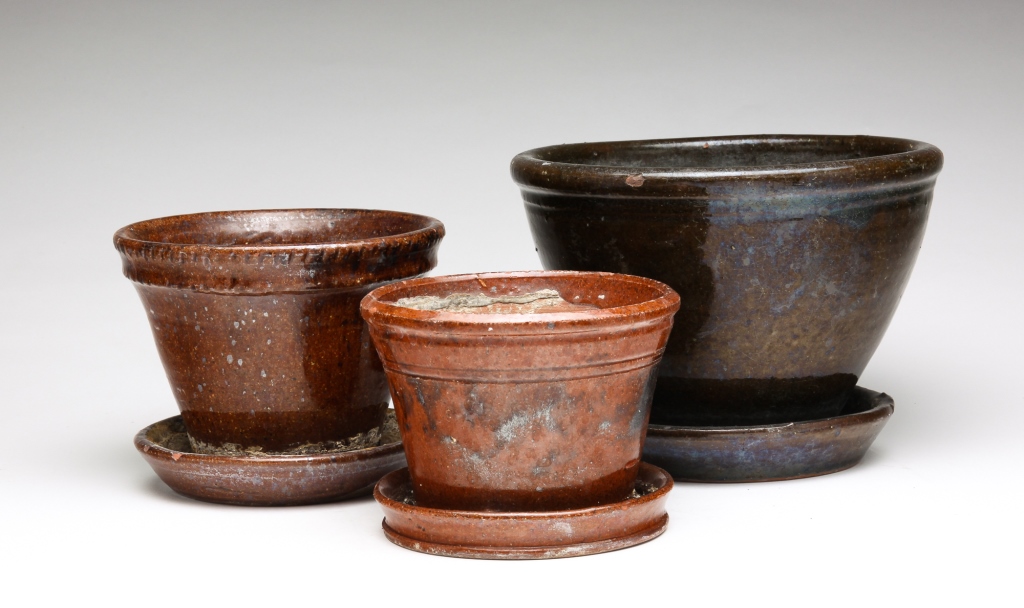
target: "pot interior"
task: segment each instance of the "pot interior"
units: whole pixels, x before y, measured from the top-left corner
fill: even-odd
[[[405,298],[425,298],[448,299],[458,295],[478,296],[505,301],[482,307],[480,311],[467,311],[464,306],[452,311],[489,313],[560,312],[605,309],[636,305],[662,298],[671,292],[668,287],[652,281],[635,277],[606,273],[539,272],[527,274],[507,275],[498,274],[469,275],[410,281],[389,286],[378,296],[381,301],[394,304]],[[554,290],[567,305],[545,306],[527,310],[534,302],[507,302],[514,298],[528,298],[546,290]]]
[[[329,244],[397,236],[428,228],[434,220],[426,217],[395,212],[363,210],[327,209],[323,210],[284,210],[199,213],[149,220],[130,225],[124,229],[124,236],[141,241],[178,244],[225,246]]]
[[[782,166],[851,160],[905,153],[917,148],[916,142],[887,138],[856,136],[772,136],[763,138],[746,137],[651,141],[613,142],[554,146],[534,151],[535,157],[542,161],[589,166],[632,168],[681,169]]]

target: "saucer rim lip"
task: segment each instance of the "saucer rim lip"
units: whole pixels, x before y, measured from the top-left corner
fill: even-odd
[[[457,558],[502,560],[525,560],[558,559],[591,555],[621,550],[646,543],[662,535],[668,528],[670,517],[667,511],[661,514],[650,527],[624,536],[614,537],[597,541],[553,546],[498,547],[482,545],[467,546],[417,540],[402,534],[389,526],[386,517],[382,520],[382,528],[388,540],[401,548],[429,555]]]
[[[625,504],[642,504],[662,499],[673,489],[674,481],[671,475],[661,467],[641,460],[639,468],[649,470],[657,476],[661,485],[652,492],[636,498],[629,498],[609,503],[587,507],[562,510],[524,511],[475,511],[460,509],[448,509],[417,505],[409,505],[384,494],[380,487],[388,477],[404,475],[408,476],[408,466],[397,469],[382,477],[374,487],[374,499],[383,506],[409,512],[424,512],[441,517],[481,519],[497,523],[509,520],[544,520],[554,516],[568,518],[595,515],[614,510]]]
[[[858,386],[852,390],[866,393],[873,405],[863,411],[823,418],[792,422],[739,426],[718,426],[662,425],[650,424],[646,435],[662,438],[675,438],[704,437],[714,435],[752,435],[768,433],[790,432],[794,433],[816,431],[832,428],[838,425],[847,427],[867,424],[886,419],[894,413],[894,400],[887,393],[874,391]]]
[[[239,456],[176,451],[151,441],[147,436],[149,431],[158,425],[171,423],[177,419],[182,419],[180,414],[153,423],[138,431],[134,438],[134,444],[137,450],[145,456],[178,463],[187,462],[210,464],[236,464],[240,462],[276,464],[310,464],[321,463],[343,464],[380,456],[384,456],[403,449],[402,441],[341,452],[317,454],[278,454],[262,456]],[[172,456],[179,454],[177,460]]]

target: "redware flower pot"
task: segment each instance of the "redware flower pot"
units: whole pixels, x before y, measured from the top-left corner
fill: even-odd
[[[122,257],[124,274],[134,282],[149,317],[156,344],[194,449],[201,452],[300,453],[344,448],[381,425],[389,401],[386,379],[359,313],[359,302],[368,291],[392,281],[424,274],[436,265],[436,250],[445,231],[439,221],[423,216],[389,211],[322,209],[198,213],[143,221],[118,230],[113,240]]]
[[[588,507],[624,500],[634,489],[658,364],[665,346],[679,299],[669,287],[649,279],[604,273],[526,272],[452,276],[405,281],[376,289],[363,300],[362,310],[387,373],[404,445],[416,504],[433,508],[478,511],[550,511]],[[432,310],[410,309],[408,298],[417,298]],[[546,302],[536,296],[546,290],[558,292]]]
[[[512,176],[521,189],[535,243],[545,268],[619,272],[655,278],[675,288],[683,299],[661,368],[651,422],[669,425],[750,425],[791,422],[837,416],[851,397],[855,384],[882,338],[904,290],[922,241],[936,177],[942,165],[942,153],[930,144],[895,138],[856,136],[764,135],[560,145],[518,154],[512,162]]]

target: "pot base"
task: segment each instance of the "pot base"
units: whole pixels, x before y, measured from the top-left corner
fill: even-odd
[[[163,482],[179,494],[202,501],[224,504],[250,506],[285,506],[332,502],[367,494],[382,476],[406,465],[401,441],[386,436],[384,445],[344,452],[303,455],[248,456],[196,453],[191,449],[181,416],[174,416],[144,428],[135,435],[134,445]]]
[[[546,559],[579,556],[612,551],[644,543],[662,534],[669,523],[664,504],[674,483],[667,472],[653,465],[641,463],[633,496],[619,502],[581,509],[539,512],[476,512],[429,508],[416,505],[407,468],[389,473],[375,487],[374,496],[385,512],[384,533],[392,543],[410,550],[442,556],[485,559]]]
[[[727,427],[691,427],[650,425],[644,447],[643,460],[664,468],[677,480],[699,482],[752,482],[794,479],[823,475],[847,469],[859,463],[894,411],[894,402],[888,395],[856,387],[842,413],[835,417],[783,424]]]

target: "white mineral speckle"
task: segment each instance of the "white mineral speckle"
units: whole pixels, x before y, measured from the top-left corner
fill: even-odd
[[[238,359],[237,362],[238,365],[241,366],[243,365],[243,361],[242,359]]]
[[[261,370],[261,377],[267,377],[267,374],[265,370]]]
[[[233,355],[228,354],[226,358],[227,361],[230,365],[234,360]]]
[[[240,327],[239,322],[235,321],[237,322],[234,322],[234,326],[236,329]]]

